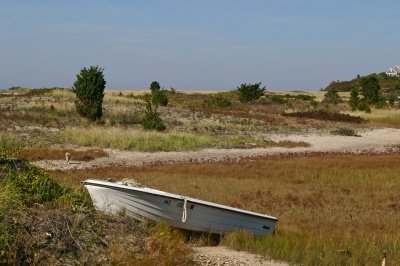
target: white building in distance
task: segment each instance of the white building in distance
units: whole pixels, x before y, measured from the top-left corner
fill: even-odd
[[[386,75],[392,77],[400,77],[400,68],[399,66],[395,66],[391,68],[388,68],[390,69],[386,71]]]

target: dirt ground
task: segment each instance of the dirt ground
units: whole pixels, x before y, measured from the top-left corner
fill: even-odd
[[[327,135],[272,135],[271,139],[275,141],[285,140],[298,141],[309,143],[310,147],[285,148],[281,147],[243,149],[205,149],[197,151],[183,152],[148,152],[126,151],[111,149],[105,149],[109,156],[99,158],[86,162],[73,160],[68,164],[62,160],[45,160],[33,162],[34,165],[49,170],[59,170],[82,169],[95,168],[111,166],[136,166],[147,165],[157,163],[180,163],[201,162],[232,161],[270,155],[320,152],[325,153],[352,153],[356,154],[365,153],[380,153],[391,152],[400,150],[400,129],[386,128],[381,129],[374,129],[360,133],[361,137],[347,136]]]
[[[216,247],[194,247],[194,261],[199,265],[211,265],[215,266],[220,265],[232,265],[236,266],[247,265],[258,266],[262,265],[271,266],[285,266],[290,264],[267,259],[259,255],[251,254],[244,252],[231,250],[223,246],[218,246]]]

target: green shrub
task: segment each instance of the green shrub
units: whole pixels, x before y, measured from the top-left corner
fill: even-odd
[[[239,100],[242,102],[250,102],[256,100],[262,96],[263,96],[266,90],[266,87],[259,87],[261,86],[261,82],[253,84],[249,84],[245,83],[240,85],[237,89],[237,90],[239,94]]]
[[[288,100],[281,96],[277,95],[272,95],[270,98],[272,102],[272,103],[279,104],[285,104],[289,101]]]
[[[167,128],[166,127],[160,117],[160,113],[157,111],[157,107],[153,108],[150,99],[146,99],[146,106],[145,115],[142,121],[142,124],[145,129],[152,130],[163,131]]]
[[[340,96],[339,96],[338,92],[335,88],[331,88],[325,93],[323,101],[327,103],[335,104],[335,105],[339,103],[341,100]]]
[[[103,69],[96,66],[91,66],[89,69],[85,68],[81,69],[80,73],[75,77],[77,78],[72,89],[76,96],[75,104],[77,112],[82,116],[89,119],[89,120],[94,121],[102,117],[102,106],[104,95],[104,91],[106,82],[104,79]]]
[[[363,98],[361,101],[360,99],[358,106],[358,110],[363,111],[365,111],[367,113],[371,113],[371,110],[369,105]]]
[[[312,95],[299,94],[293,97],[296,99],[297,99],[305,101],[312,101],[314,98],[314,101],[316,97]]]
[[[387,105],[387,101],[386,97],[382,96],[384,95],[379,94],[377,99],[375,103],[375,104],[377,108],[382,108],[386,106]]]
[[[42,204],[53,201],[58,199],[68,191],[57,182],[49,175],[42,170],[36,167],[27,164],[25,171],[21,172],[13,171],[9,174],[8,179],[10,183],[17,190],[21,200],[26,206],[30,206],[34,203],[38,203]]]
[[[392,93],[390,94],[389,94],[387,98],[389,106],[392,107],[394,106],[396,100],[396,96]]]
[[[318,103],[313,97],[310,101],[310,106],[314,109],[316,109],[318,107]]]
[[[152,103],[156,106],[167,106],[168,104],[168,100],[167,91],[163,90],[157,90],[159,91],[152,92]]]
[[[232,105],[232,103],[229,99],[219,95],[214,97],[213,97],[210,99],[205,99],[203,102],[203,107],[209,108],[210,107],[219,107],[223,108],[228,107]]]
[[[353,111],[357,110],[359,105],[360,100],[359,95],[358,89],[354,88],[350,91],[349,107],[350,106]]]
[[[377,77],[373,75],[369,75],[371,76],[364,77],[360,79],[361,91],[366,103],[369,104],[375,104],[379,101],[379,97],[380,93],[379,94],[380,88],[379,81]]]

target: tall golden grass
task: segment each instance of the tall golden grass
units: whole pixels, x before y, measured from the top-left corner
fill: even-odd
[[[371,124],[379,126],[384,126],[389,127],[400,128],[400,109],[377,109],[373,108],[371,113],[357,112],[349,112],[349,114],[353,115],[360,116],[368,121],[370,121]]]
[[[129,150],[147,151],[151,152],[156,151],[181,151],[196,150],[204,148],[234,148],[261,147],[282,146],[286,147],[307,146],[308,144],[301,142],[295,142],[287,141],[275,142],[263,137],[253,136],[227,135],[229,136],[209,135],[203,135],[188,133],[177,133],[173,132],[165,133],[131,129],[127,129],[115,127],[90,127],[86,128],[70,127],[60,132],[60,138],[66,142],[84,146],[96,146],[106,148],[115,148]]]
[[[226,237],[225,244],[235,248],[260,253],[273,258],[309,265],[378,265],[382,251],[388,251],[388,261],[393,265],[400,265],[400,232],[399,228],[400,214],[400,154],[386,155],[335,155],[277,158],[275,157],[237,163],[218,163],[171,165],[154,165],[150,167],[128,168],[115,167],[111,168],[54,173],[69,182],[78,184],[83,179],[96,177],[133,178],[150,187],[264,213],[271,213],[279,218],[277,233],[274,237],[257,238],[235,233]]]

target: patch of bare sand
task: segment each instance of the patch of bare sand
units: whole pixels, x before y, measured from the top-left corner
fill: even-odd
[[[47,160],[37,161],[32,163],[39,167],[50,170],[55,170],[59,169],[63,170],[95,168],[113,166],[138,166],[156,163],[182,163],[223,161],[227,160],[231,161],[240,160],[244,158],[252,158],[270,155],[283,154],[310,153],[316,152],[323,153],[383,153],[398,150],[394,145],[400,145],[400,129],[385,128],[381,129],[375,129],[363,132],[360,137],[310,134],[308,135],[270,135],[271,140],[278,141],[285,140],[306,142],[311,145],[308,147],[298,147],[292,148],[276,147],[264,148],[242,149],[205,149],[197,151],[183,152],[150,152],[124,151],[113,149],[105,149],[109,157],[96,158],[95,160],[84,162],[73,162],[68,165],[65,161],[57,160]]]
[[[237,251],[229,249],[223,246],[218,246],[214,247],[194,247],[194,262],[198,265],[247,265],[258,266],[262,265],[271,266],[285,266],[289,264],[283,262],[279,262],[271,260],[259,255],[251,254],[241,251]]]

